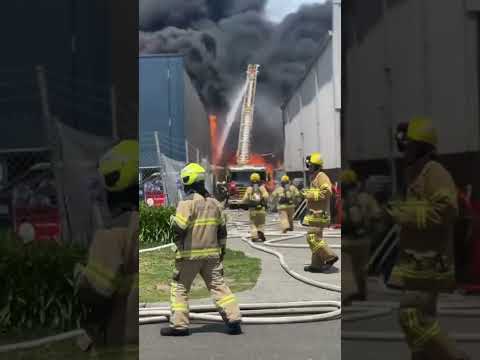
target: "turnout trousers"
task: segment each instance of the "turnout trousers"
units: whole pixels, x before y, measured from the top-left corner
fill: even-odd
[[[188,295],[195,278],[199,273],[206,285],[211,295],[220,314],[225,322],[239,321],[241,318],[239,307],[235,296],[231,291],[225,282],[224,277],[223,262],[217,257],[200,259],[177,259],[175,262],[175,269],[171,285],[171,296],[170,300],[171,308],[170,326],[177,329],[186,329],[189,325],[189,314]]]

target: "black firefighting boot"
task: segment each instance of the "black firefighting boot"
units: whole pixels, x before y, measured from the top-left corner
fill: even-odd
[[[265,242],[263,241],[267,241],[266,240],[265,236],[263,232],[259,231],[258,234],[260,241]]]
[[[188,329],[177,329],[170,327],[165,327],[167,328],[162,328],[160,332],[162,336],[186,336],[190,335],[190,330]]]
[[[227,330],[228,334],[233,335],[237,335],[242,334],[242,330],[241,328],[240,321],[233,321],[229,322],[226,322]]]

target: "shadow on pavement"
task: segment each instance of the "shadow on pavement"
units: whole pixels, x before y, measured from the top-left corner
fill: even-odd
[[[220,333],[227,334],[227,331],[225,325],[221,324],[205,324],[199,327],[197,327],[191,328],[191,332],[192,334],[205,333]]]
[[[332,274],[339,273],[340,271],[340,269],[336,267],[333,267],[327,270],[321,271],[312,271],[310,270],[304,272],[306,273],[315,273],[328,274]],[[308,266],[307,264],[306,266]]]

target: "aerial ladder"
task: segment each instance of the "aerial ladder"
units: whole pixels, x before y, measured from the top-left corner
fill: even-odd
[[[250,162],[251,142],[251,135],[253,123],[253,119],[255,100],[257,79],[259,64],[249,64],[247,70],[247,83],[248,83],[243,100],[239,133],[238,147],[236,156],[238,165],[246,165]]]
[[[258,172],[262,178],[267,179],[267,168],[263,165],[255,165],[251,164],[252,160],[251,151],[251,142],[256,89],[258,70],[260,66],[257,64],[249,64],[246,73],[246,80],[247,84],[242,104],[238,143],[236,155],[236,164],[228,166],[229,180],[227,187],[229,196],[228,202],[231,207],[240,205],[245,191],[249,184],[249,177],[252,172]]]

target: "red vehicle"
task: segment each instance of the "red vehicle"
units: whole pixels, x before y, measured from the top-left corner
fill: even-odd
[[[18,237],[25,242],[38,241],[58,241],[61,234],[61,225],[60,212],[58,207],[57,194],[53,172],[49,163],[40,163],[31,167],[13,186],[11,209],[13,228]]]
[[[144,180],[143,184],[143,195],[145,203],[149,206],[158,207],[165,206],[167,201],[166,194],[164,190],[163,182],[159,173],[155,173]]]

